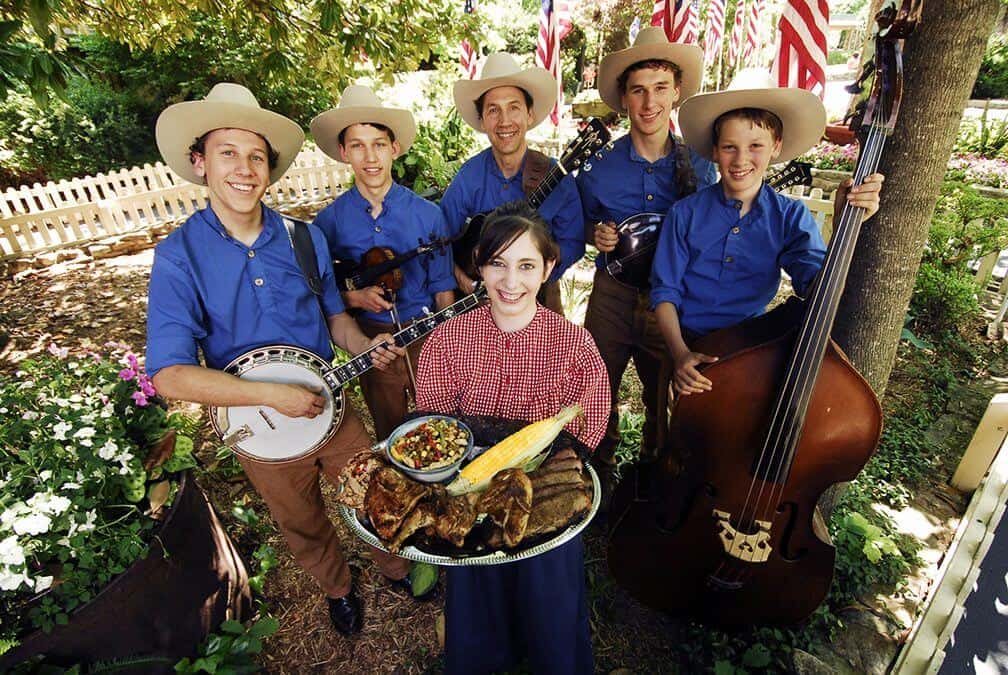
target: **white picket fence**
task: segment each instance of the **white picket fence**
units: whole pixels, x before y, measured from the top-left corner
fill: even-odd
[[[99,175],[8,189],[0,195],[0,260],[29,256],[42,251],[80,244],[110,236],[143,229],[166,222],[180,222],[197,210],[205,207],[207,200],[206,187],[190,184],[159,162]],[[345,165],[337,163],[318,151],[303,151],[281,179],[268,188],[264,199],[270,206],[287,207],[327,203],[341,192],[349,181],[349,172]]]

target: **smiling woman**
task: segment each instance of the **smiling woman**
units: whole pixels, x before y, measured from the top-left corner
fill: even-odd
[[[417,407],[447,414],[482,415],[533,422],[552,417],[568,405],[580,405],[585,416],[566,428],[593,449],[602,437],[610,409],[610,397],[604,364],[588,332],[535,302],[536,295],[558,258],[557,245],[549,238],[543,222],[527,208],[523,214],[514,207],[503,207],[488,217],[476,252],[476,264],[488,290],[489,304],[445,323],[432,333],[420,356],[417,379]],[[562,546],[528,560],[491,567],[450,567],[447,572],[445,673],[483,673],[511,670],[526,658],[533,672],[582,673],[593,671],[586,599],[582,544],[579,536]]]

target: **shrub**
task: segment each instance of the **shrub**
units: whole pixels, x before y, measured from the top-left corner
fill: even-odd
[[[397,181],[419,193],[432,190],[441,194],[446,189],[463,161],[471,154],[476,144],[475,134],[462,120],[456,111],[452,110],[440,126],[435,122],[419,122],[417,137],[407,154],[398,158],[394,164],[394,175]]]
[[[954,149],[958,153],[972,154],[987,158],[991,158],[1008,151],[1008,120],[1001,118],[990,119],[989,110],[985,108],[979,118],[963,117]]]
[[[19,634],[34,627],[49,630],[68,621],[69,612],[84,603],[144,553],[153,529],[174,497],[178,482],[166,480],[167,474],[193,467],[192,440],[177,434],[173,453],[147,453],[169,429],[187,426],[176,416],[169,416],[152,398],[156,393],[132,354],[122,345],[110,344],[110,353],[73,355],[52,345],[46,358],[21,363],[17,378],[0,381],[0,547],[0,645],[13,646]]]
[[[845,171],[852,171],[857,157],[857,146],[853,145],[841,146],[827,142],[823,142],[812,148],[798,159],[812,164],[814,168]]]
[[[979,288],[970,270],[955,268],[944,268],[931,262],[924,261],[919,269],[910,305],[910,312],[914,316],[916,329],[935,336],[941,336],[954,330],[980,314],[981,310],[978,299]]]
[[[999,158],[989,158],[967,154],[956,154],[949,159],[946,177],[947,181],[963,182],[1004,189],[1008,189],[1008,160]]]
[[[995,35],[989,42],[983,59],[970,98],[980,99],[999,98],[999,99],[1008,98],[1008,39],[1000,35]]]

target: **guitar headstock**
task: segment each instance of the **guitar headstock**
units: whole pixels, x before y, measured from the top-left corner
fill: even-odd
[[[568,173],[579,168],[587,158],[607,144],[610,138],[610,132],[604,123],[596,118],[591,118],[586,125],[570,143],[566,146],[563,154],[558,162],[563,168]]]
[[[811,170],[812,166],[810,163],[792,160],[780,171],[775,174],[767,180],[768,184],[774,189],[778,191],[797,185],[802,185],[807,186],[812,184],[812,174]]]

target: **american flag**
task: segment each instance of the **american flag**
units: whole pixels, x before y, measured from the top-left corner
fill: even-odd
[[[561,12],[566,15],[567,31],[570,30],[570,18],[567,3],[562,0],[542,0],[535,58],[535,64],[549,71],[557,81],[557,97],[556,102],[550,114],[550,118],[555,126],[559,126],[560,108],[562,101],[562,72],[560,66],[560,39],[567,33],[563,32]]]
[[[633,22],[632,22],[628,32],[629,40],[631,44],[635,41],[640,29],[640,17],[635,15]]]
[[[759,20],[766,0],[752,0],[747,22],[745,38],[744,63],[752,65],[750,60],[759,46]]]
[[[468,39],[463,39],[461,44],[460,63],[464,75],[470,79],[474,79],[476,75],[477,65],[477,56]],[[473,4],[472,0],[465,0],[465,13],[470,15],[473,11]]]
[[[725,0],[710,0],[707,11],[707,19],[705,31],[704,58],[706,64],[710,65],[716,62],[723,45],[725,14]]]
[[[728,54],[728,59],[729,71],[735,68],[739,58],[743,39],[744,27],[745,0],[739,0],[735,13],[733,28],[730,40]]]
[[[693,43],[697,42],[697,0],[655,0],[653,7],[651,26],[662,26],[669,42]]]
[[[826,33],[829,17],[828,0],[788,0],[784,6],[779,24],[780,42],[777,55],[772,68],[774,78],[780,87],[797,87],[810,90],[822,97],[825,89]]]

